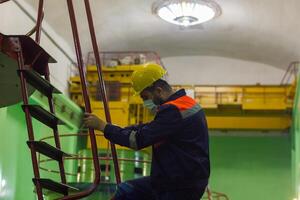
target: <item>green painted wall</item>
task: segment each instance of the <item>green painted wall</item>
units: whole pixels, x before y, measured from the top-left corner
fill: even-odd
[[[210,181],[210,186],[213,191],[225,193],[231,200],[292,200],[291,164],[290,137],[286,135],[287,136],[251,136],[247,137],[235,136],[214,136],[210,138],[212,173]]]
[[[32,200],[36,198],[33,192],[34,187],[32,181],[33,173],[29,148],[27,146],[26,141],[28,140],[24,114],[21,108],[20,104],[15,105],[0,109],[0,200]],[[33,124],[36,136],[36,140],[48,136],[52,135],[52,131],[44,125],[33,119]],[[73,138],[63,139],[62,144],[63,149],[67,152],[72,153],[76,153],[76,142],[77,140],[74,136]],[[81,112],[77,106],[63,96],[57,96],[56,104],[64,103],[68,103],[68,108],[73,110],[77,114]],[[59,129],[61,133],[73,133],[77,132],[75,121],[67,126],[61,126]],[[34,104],[39,104],[43,106],[45,105],[45,98],[40,96],[41,95],[37,92],[31,97],[30,102]],[[68,161],[66,164],[66,171],[76,173],[76,169],[74,161]],[[59,181],[58,176],[52,173],[45,172],[41,171],[41,177],[48,177],[53,179]],[[53,170],[57,170],[58,166],[56,162],[47,163],[47,167]],[[68,181],[74,181],[76,177],[68,177]],[[53,145],[53,139],[51,139],[46,141]],[[62,114],[59,117],[64,118]]]

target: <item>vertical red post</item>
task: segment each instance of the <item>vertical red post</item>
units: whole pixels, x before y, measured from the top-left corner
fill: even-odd
[[[62,183],[66,184],[66,178],[64,166],[64,161],[62,160],[57,164],[59,164],[59,168],[60,172],[61,180]],[[60,141],[59,136],[58,129],[57,125],[53,130],[54,137],[56,148],[61,149]],[[52,94],[49,94],[48,99],[49,109],[51,113],[55,114],[55,109],[53,101],[52,97],[53,98]],[[50,82],[50,78],[49,67],[47,64],[46,68],[45,79],[49,82]]]
[[[42,22],[43,18],[43,12],[44,0],[39,0],[39,3],[38,12],[36,25],[35,29],[36,27],[36,32],[35,39],[36,43],[40,44],[38,43],[40,43],[41,27]]]
[[[85,5],[88,22],[90,32],[95,59],[96,60],[97,72],[100,86],[101,94],[103,101],[106,119],[107,123],[111,123],[111,119],[107,97],[105,89],[105,86],[102,74],[102,67],[100,59],[100,55],[97,43],[93,21],[92,15],[90,7],[89,0],[85,0]],[[111,149],[114,165],[116,180],[117,183],[119,184],[121,181],[119,167],[116,150],[114,143],[110,143],[111,147]]]
[[[20,78],[22,97],[24,105],[28,105],[28,93],[26,85],[26,81],[22,71],[24,68],[24,61],[22,52],[22,48],[19,39],[15,38],[18,40],[17,45],[18,43],[18,47],[14,49],[16,53],[17,54],[20,77]],[[25,116],[27,127],[29,141],[34,141],[34,136],[32,122],[28,107],[24,107]],[[31,154],[32,162],[34,177],[36,178],[40,178],[38,163],[37,157],[35,149],[33,145],[30,145],[30,150]],[[43,197],[42,188],[39,182],[37,182],[36,185],[36,190],[38,198],[38,200],[43,200]]]
[[[80,78],[82,86],[82,90],[86,112],[91,112],[91,108],[89,99],[87,91],[87,88],[85,76],[83,69],[84,64],[83,63],[82,55],[79,37],[73,5],[72,0],[67,0],[67,5],[69,13],[69,16],[71,24],[73,37],[75,48],[78,65]],[[94,130],[93,129],[89,129],[89,134],[91,142],[92,151],[94,168],[95,172],[95,178],[92,186],[87,190],[76,194],[61,198],[61,199],[65,200],[68,199],[79,199],[83,197],[87,196],[93,192],[97,187],[100,182],[100,171],[99,160],[98,156],[96,139]]]

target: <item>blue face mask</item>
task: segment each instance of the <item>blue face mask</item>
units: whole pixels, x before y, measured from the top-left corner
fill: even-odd
[[[144,107],[145,107],[151,111],[152,113],[156,113],[157,108],[157,104],[156,106],[153,101],[151,100],[153,99],[147,99],[149,100],[145,100],[144,103]]]

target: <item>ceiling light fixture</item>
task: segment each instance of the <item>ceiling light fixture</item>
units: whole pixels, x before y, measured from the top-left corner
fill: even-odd
[[[152,12],[156,14],[161,18],[167,22],[183,26],[190,26],[206,22],[220,15],[221,13],[221,9],[219,5],[215,1],[211,0],[159,0],[152,4]]]

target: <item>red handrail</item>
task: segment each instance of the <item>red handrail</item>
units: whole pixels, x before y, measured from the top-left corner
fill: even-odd
[[[96,61],[97,71],[99,82],[101,94],[103,100],[105,115],[107,123],[111,123],[111,116],[109,110],[108,102],[106,93],[105,89],[105,85],[102,74],[102,69],[97,42],[94,28],[92,15],[90,7],[89,0],[85,0],[85,8],[87,16],[90,33],[95,57]],[[119,167],[117,157],[116,149],[114,144],[110,142],[112,156],[113,158],[115,173],[116,178],[116,182],[119,184],[121,181]]]
[[[10,0],[8,0],[0,0],[0,4],[6,2]]]
[[[35,39],[36,43],[40,44],[38,43],[40,43],[41,29],[42,22],[43,18],[43,12],[44,0],[39,0],[38,13],[37,18],[35,31],[36,31]]]
[[[81,49],[78,31],[76,21],[73,4],[72,0],[67,0],[67,5],[69,13],[69,16],[71,24],[73,37],[78,65],[80,78],[82,85],[82,90],[86,112],[92,113],[91,112],[91,107],[89,97],[88,97],[86,81],[85,76],[83,69],[83,62]],[[90,187],[86,190],[73,195],[67,196],[60,199],[64,200],[79,199],[83,197],[85,197],[91,194],[97,187],[99,183],[100,185],[100,169],[98,156],[97,149],[97,145],[96,140],[95,133],[93,129],[89,129],[89,133],[91,142],[92,153],[93,157],[93,161],[95,172],[95,178],[93,183],[91,187]]]

